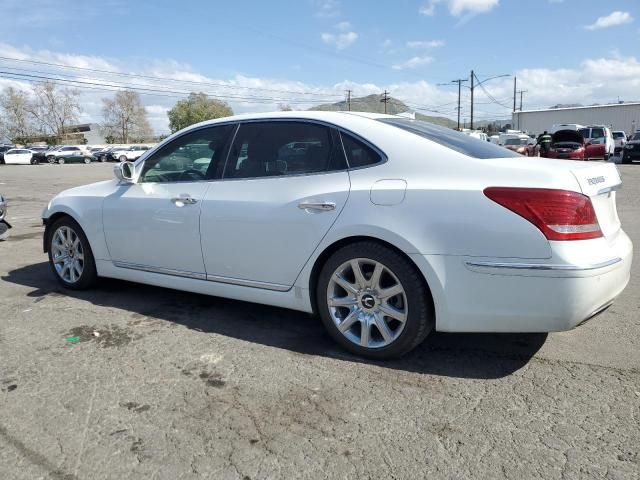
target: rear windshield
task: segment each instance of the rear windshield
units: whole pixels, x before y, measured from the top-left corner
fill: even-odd
[[[422,121],[409,119],[384,118],[379,121],[396,127],[427,139],[458,152],[468,156],[480,159],[499,158],[514,157],[521,158],[519,154],[486,141],[481,140],[451,129]]]
[[[591,137],[594,138],[601,138],[605,136],[605,133],[603,128],[592,128],[591,131]]]

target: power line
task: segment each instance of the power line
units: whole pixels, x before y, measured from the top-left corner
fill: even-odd
[[[258,87],[251,87],[210,82],[206,82],[191,80],[181,80],[168,77],[164,77],[111,71],[107,70],[83,67],[73,66],[62,64],[40,61],[13,58],[0,56],[0,60],[27,63],[37,65],[43,65],[52,67],[112,75],[121,76],[132,78],[140,78],[152,80],[157,80],[165,82],[168,81],[176,83],[184,83],[189,84],[214,86],[222,88],[237,89],[255,90],[278,93],[294,93],[302,95],[317,96],[328,97],[326,96],[339,97],[340,95],[335,93],[307,92],[293,92],[290,90],[281,90]]]
[[[127,89],[137,91],[148,95],[171,96],[178,96],[182,97],[190,94],[192,92],[181,90],[174,90],[153,88],[153,86],[146,86],[138,84],[108,83],[102,83],[99,81],[90,81],[52,77],[53,76],[10,72],[0,70],[0,75],[5,75],[5,78],[10,78],[15,80],[50,81],[56,82],[63,85],[79,88],[86,86],[91,87],[101,87],[101,89],[108,91],[117,91],[123,89]],[[232,95],[228,94],[223,95],[203,92],[209,97],[259,103],[270,103],[280,101],[285,101],[291,103],[315,103],[309,99],[304,99],[268,97]],[[6,77],[6,75],[10,75],[13,77]],[[329,98],[324,100],[331,101]]]

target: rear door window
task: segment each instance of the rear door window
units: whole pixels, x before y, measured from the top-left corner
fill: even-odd
[[[515,157],[520,158],[520,155],[512,151],[448,128],[422,121],[409,119],[384,118],[379,121],[396,127],[427,139],[460,153],[475,158],[482,159]]]

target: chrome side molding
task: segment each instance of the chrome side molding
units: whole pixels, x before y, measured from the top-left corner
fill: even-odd
[[[622,262],[621,258],[617,257],[612,259],[594,264],[582,265],[543,264],[525,263],[511,263],[495,262],[473,261],[465,261],[465,265],[469,267],[479,267],[499,269],[535,270],[538,271],[586,271],[595,270],[608,267],[616,264]]]
[[[112,261],[115,267],[122,268],[166,275],[176,276],[180,277],[234,285],[282,292],[290,290],[290,286],[279,284],[227,277],[212,275],[207,275],[203,273],[190,272],[162,267],[156,267],[126,262],[116,261]]]
[[[113,261],[114,266],[127,269],[143,271],[151,273],[156,273],[202,280],[206,280],[206,275],[203,273],[190,272],[162,267],[156,267],[126,262],[117,261]]]

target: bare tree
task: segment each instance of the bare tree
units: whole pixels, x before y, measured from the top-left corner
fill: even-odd
[[[111,137],[117,143],[128,143],[131,141],[141,141],[151,136],[152,132],[147,116],[147,113],[141,101],[140,96],[137,92],[127,90],[117,92],[114,98],[103,98],[103,107],[102,111],[104,120],[102,126],[105,136]]]
[[[291,111],[293,110],[291,106],[287,103],[279,103],[277,106],[280,111]]]
[[[59,88],[53,82],[45,81],[34,85],[34,101],[30,103],[29,110],[31,114],[41,126],[43,131],[48,131],[56,136],[60,139],[64,137],[69,126],[78,121],[78,116],[81,110],[78,100],[79,95],[79,91],[71,89]]]
[[[30,100],[28,94],[25,92],[9,86],[4,89],[0,95],[0,111],[2,119],[2,128],[3,134],[15,141],[28,138],[35,133],[35,127],[33,119],[29,112],[30,110]]]

